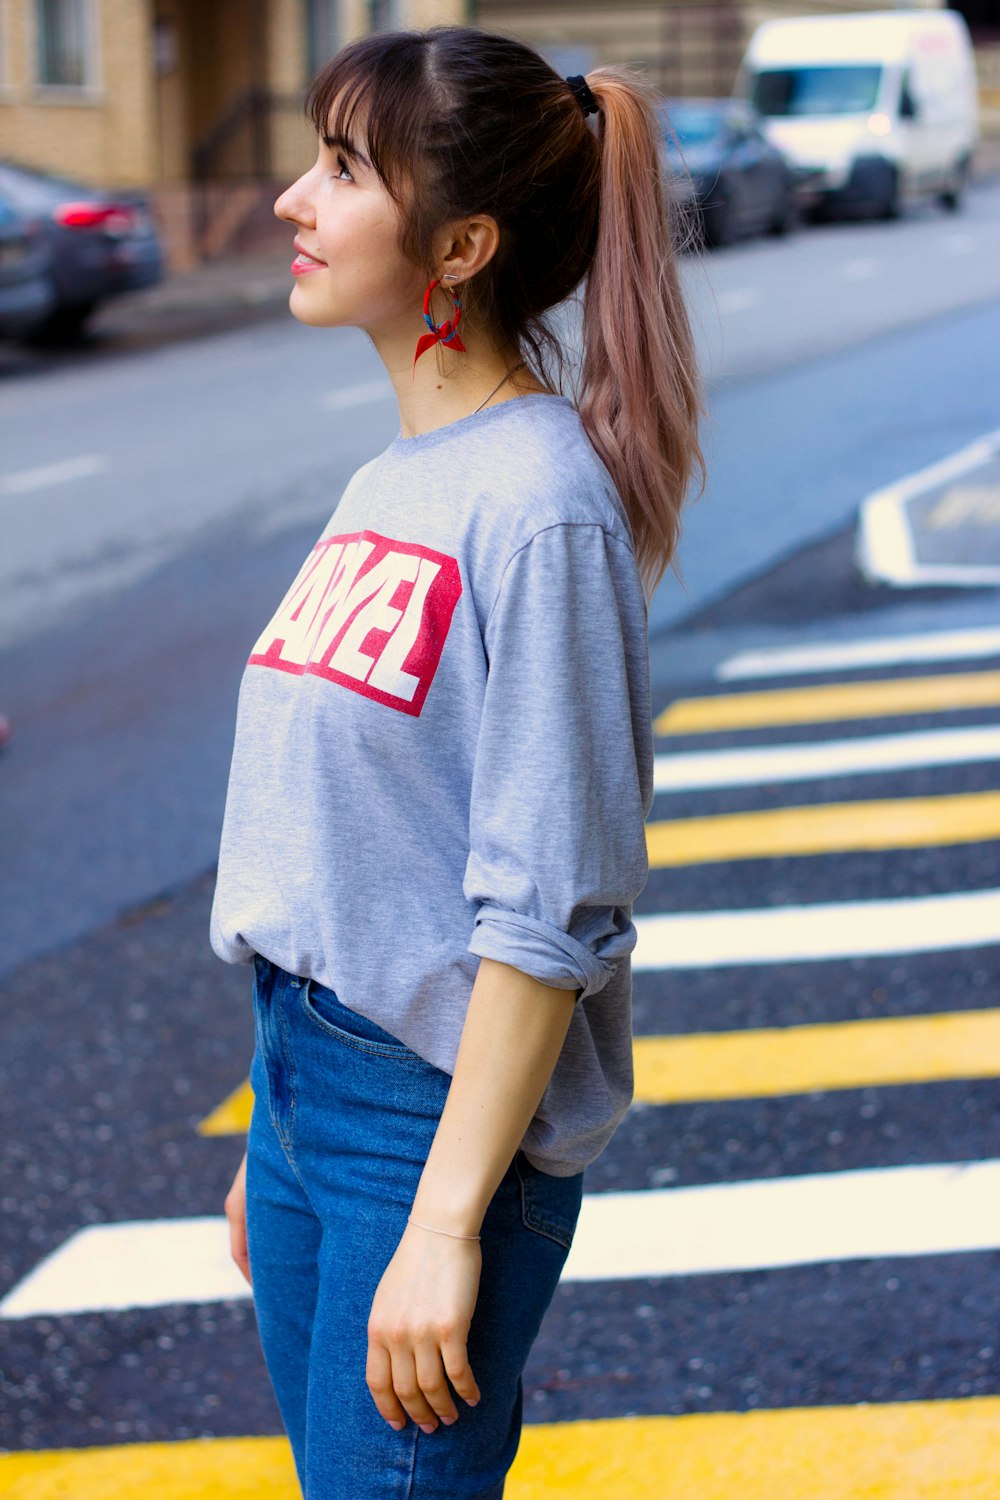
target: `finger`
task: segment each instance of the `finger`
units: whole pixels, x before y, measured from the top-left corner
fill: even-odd
[[[382,1344],[370,1338],[366,1366],[366,1381],[377,1408],[384,1419],[392,1425],[401,1428],[406,1424],[406,1413],[397,1397],[393,1387],[391,1359],[388,1349]]]
[[[238,1255],[234,1255],[233,1257],[240,1270],[247,1282],[252,1287],[252,1278],[248,1256],[244,1253],[242,1256]]]
[[[417,1382],[422,1393],[436,1415],[448,1424],[458,1419],[458,1412],[447,1384],[439,1346],[436,1342],[424,1342],[415,1347],[415,1366]]]
[[[409,1346],[390,1346],[392,1365],[392,1384],[398,1398],[413,1421],[419,1426],[436,1426],[437,1418],[422,1392],[417,1378],[413,1348]]]
[[[481,1393],[468,1360],[467,1345],[465,1341],[457,1337],[441,1339],[441,1352],[445,1372],[458,1394],[467,1404],[474,1405],[481,1399]]]
[[[231,1255],[247,1281],[252,1285],[247,1244],[245,1217],[236,1215],[229,1218]]]

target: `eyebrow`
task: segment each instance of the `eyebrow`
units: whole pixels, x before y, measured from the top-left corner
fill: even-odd
[[[362,152],[357,149],[352,142],[343,136],[324,134],[322,138],[323,144],[331,150],[340,149],[366,168],[370,168],[371,164]]]

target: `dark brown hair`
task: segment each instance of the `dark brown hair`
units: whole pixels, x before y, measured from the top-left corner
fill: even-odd
[[[691,331],[679,281],[677,255],[682,233],[662,181],[655,93],[642,77],[621,66],[596,67],[585,78],[600,107],[593,130],[570,86],[537,51],[514,38],[463,26],[435,26],[427,30],[377,33],[348,44],[320,70],[309,89],[305,108],[319,135],[339,135],[361,145],[401,212],[400,249],[432,277],[431,245],[441,225],[477,212],[492,214],[501,229],[497,252],[462,291],[463,314],[495,334],[498,348],[517,349],[549,386],[563,390],[566,353],[545,315],[573,294],[584,279],[582,364],[575,402],[591,442],[608,469],[627,510],[647,599],[675,556],[682,503],[695,469],[706,477],[697,431],[703,404]]]

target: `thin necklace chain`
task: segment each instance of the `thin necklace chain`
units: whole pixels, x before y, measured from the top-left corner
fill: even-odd
[[[522,359],[510,369],[475,410],[472,414],[477,414],[515,371],[524,365],[525,361]]]

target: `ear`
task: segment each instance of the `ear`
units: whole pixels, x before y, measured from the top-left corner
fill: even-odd
[[[489,214],[477,214],[443,227],[435,240],[435,274],[442,277],[447,273],[454,278],[453,286],[469,281],[491,260],[499,245],[500,233],[497,221]]]

